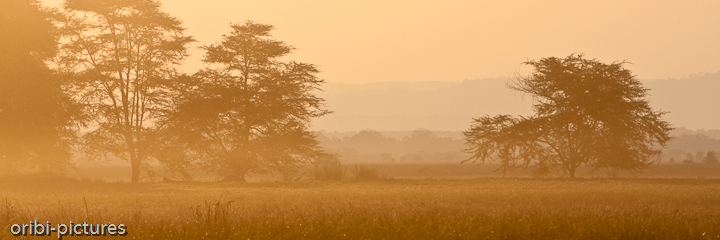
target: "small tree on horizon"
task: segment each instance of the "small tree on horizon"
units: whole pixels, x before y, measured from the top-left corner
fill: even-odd
[[[719,162],[719,161],[716,155],[715,151],[708,151],[703,160],[703,162],[710,164],[715,164]]]
[[[694,157],[692,153],[687,153],[685,159],[684,158],[683,163],[689,164],[694,163]]]
[[[519,77],[509,87],[532,97],[534,116],[516,118],[509,115],[487,116],[475,119],[470,129],[464,132],[469,149],[465,151],[474,155],[465,161],[482,162],[498,159],[502,171],[518,168],[533,169],[539,168],[560,170],[571,178],[575,178],[577,168],[584,165],[596,170],[602,169],[612,172],[620,170],[637,171],[649,167],[660,152],[653,144],[664,146],[669,139],[670,124],[661,119],[664,112],[652,111],[646,98],[647,91],[629,70],[624,68],[624,62],[603,63],[595,59],[586,59],[581,55],[574,54],[564,58],[551,57],[524,63],[533,67],[535,71],[526,77]]]

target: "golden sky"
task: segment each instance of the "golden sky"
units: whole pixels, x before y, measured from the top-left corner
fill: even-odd
[[[696,73],[712,73],[720,71],[720,0],[693,1],[560,1],[379,1],[373,0],[353,1],[203,0],[163,0],[162,3],[166,11],[184,21],[188,34],[198,39],[183,69],[190,73],[201,67],[200,58],[203,52],[196,46],[213,43],[230,30],[229,23],[241,23],[248,20],[275,25],[274,37],[298,48],[288,59],[317,64],[323,71],[320,76],[331,83],[358,83],[392,81],[452,81],[523,74],[530,70],[520,62],[552,56],[564,57],[572,53],[585,53],[587,57],[597,58],[603,61],[628,60],[634,64],[627,66],[641,79],[681,78]],[[42,0],[46,5],[57,6],[62,0]]]

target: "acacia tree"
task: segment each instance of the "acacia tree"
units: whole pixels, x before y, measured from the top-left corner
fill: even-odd
[[[312,132],[308,130],[311,119],[330,113],[323,109],[324,100],[313,94],[324,81],[316,77],[318,70],[314,65],[295,62],[283,62],[278,59],[295,49],[281,41],[272,39],[270,33],[272,26],[248,21],[244,24],[231,24],[232,32],[224,36],[221,42],[203,47],[207,52],[203,60],[210,66],[174,86],[178,89],[174,111],[167,114],[164,123],[166,131],[164,137],[169,143],[167,151],[159,151],[166,163],[195,162],[209,168],[224,177],[226,181],[243,181],[248,172],[276,171],[287,173],[297,168],[301,163],[310,162],[325,154]]]
[[[575,178],[576,168],[586,165],[596,170],[603,169],[612,172],[619,170],[638,171],[647,167],[654,161],[652,157],[660,153],[655,144],[664,146],[669,139],[670,124],[660,118],[665,112],[653,111],[646,100],[647,91],[629,70],[624,68],[624,62],[603,63],[595,59],[584,59],[582,55],[573,54],[563,59],[552,57],[524,63],[533,67],[534,71],[530,76],[517,78],[509,87],[532,97],[534,101],[534,116],[515,118],[509,115],[487,116],[475,119],[470,129],[464,132],[469,148],[465,151],[473,154],[469,161],[482,163],[489,159],[498,159],[503,170],[521,167],[537,170],[560,169],[571,178]]]
[[[49,68],[46,62],[51,60],[56,54],[58,43],[58,31],[55,22],[60,16],[56,11],[42,7],[37,0],[2,0],[0,4],[0,66],[0,169],[11,173],[21,169],[38,169],[42,171],[57,171],[70,164],[70,149],[80,118],[79,106],[69,98],[63,88],[64,79]]]
[[[70,17],[65,30],[67,43],[63,45],[64,54],[60,64],[76,74],[74,84],[77,98],[88,106],[98,127],[84,136],[84,151],[94,158],[105,158],[113,156],[130,162],[132,171],[132,183],[139,182],[141,167],[149,157],[148,148],[154,142],[149,139],[152,134],[155,115],[166,103],[166,91],[163,82],[173,78],[175,69],[186,56],[186,47],[193,39],[182,34],[184,30],[179,20],[160,10],[160,3],[154,0],[66,0],[64,6],[68,11]]]

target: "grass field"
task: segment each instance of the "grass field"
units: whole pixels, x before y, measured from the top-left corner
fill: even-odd
[[[427,163],[359,163],[358,165],[370,166],[377,169],[378,173],[389,178],[404,179],[445,178],[460,179],[487,178],[503,178],[503,173],[497,170],[499,166],[488,164],[479,165],[475,164],[441,163],[425,162]],[[583,168],[579,169],[577,175],[581,178],[602,178],[613,177],[636,178],[682,178],[705,179],[720,179],[720,164],[661,164],[637,173],[622,173],[616,176],[609,176],[601,171],[593,172]],[[130,178],[130,165],[105,165],[96,163],[90,166],[81,166],[71,173],[72,177],[91,181],[114,182],[128,182]],[[247,179],[252,182],[282,181],[282,176],[257,175],[251,175]],[[201,182],[215,182],[222,179],[211,174],[195,172],[193,180]],[[505,177],[524,178],[539,177],[522,170],[516,170],[506,172]],[[142,177],[140,181],[149,182],[161,182],[164,175],[161,167],[156,167],[154,177]],[[352,172],[356,164],[350,163],[344,166],[347,177],[352,178]],[[311,168],[307,168],[299,171],[293,178],[299,177],[304,171],[303,179],[309,179]],[[551,173],[543,177],[561,178],[566,176],[558,173]]]
[[[66,237],[62,239],[720,239],[720,180],[708,179],[589,179],[582,180],[508,178],[485,178],[481,179],[449,179],[389,180],[369,182],[325,182],[303,181],[230,184],[212,183],[171,184],[167,183],[143,183],[135,185],[126,183],[72,182],[41,183],[17,181],[0,184],[0,222],[2,239],[25,239],[10,234],[10,224],[32,221],[58,223],[77,222],[126,224],[129,235],[121,237]],[[33,239],[58,239],[54,236],[26,237]]]

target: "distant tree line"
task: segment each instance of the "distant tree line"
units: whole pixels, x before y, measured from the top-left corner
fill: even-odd
[[[705,129],[691,130],[684,127],[677,127],[672,131],[672,135],[676,136],[676,137],[688,135],[702,135],[707,137],[711,139],[715,139],[720,140],[720,129],[704,130]]]
[[[310,119],[330,113],[324,107],[324,100],[312,94],[325,82],[316,76],[318,69],[312,64],[279,61],[295,48],[271,37],[273,26],[249,21],[242,24],[232,24],[230,33],[223,36],[220,42],[204,46],[206,68],[192,74],[180,73],[177,68],[188,55],[186,50],[195,39],[186,35],[181,21],[162,10],[157,0],[66,0],[61,9],[50,9],[41,6],[37,0],[6,0],[0,4],[0,87],[0,162],[5,172],[24,170],[58,171],[71,163],[71,146],[77,146],[94,160],[117,158],[130,162],[133,182],[138,182],[151,161],[157,161],[181,176],[189,177],[188,169],[203,168],[223,176],[230,181],[243,181],[248,172],[278,171],[293,172],[299,165],[327,155],[308,128]],[[87,133],[79,134],[79,129],[88,129]]]
[[[317,135],[321,145],[330,152],[337,153],[339,158],[345,163],[362,162],[403,163],[434,162],[457,162],[467,158],[468,154],[461,152],[464,142],[462,138],[440,137],[433,131],[422,129],[407,132],[407,135],[399,137],[390,137],[391,133],[372,130],[363,130],[358,132],[341,138],[335,137],[328,137],[321,132]]]
[[[666,149],[664,149],[662,156],[662,161],[666,163],[703,163],[701,162],[711,163],[715,162],[713,155],[720,151],[720,139],[714,139],[702,134],[687,134],[687,132],[681,132],[682,135],[676,137],[668,143]]]
[[[679,159],[682,159],[682,163],[687,164],[692,164],[698,162],[711,164],[715,164],[719,162],[718,157],[715,151],[709,151],[707,152],[697,151],[694,156],[692,153],[688,153],[684,156],[679,157]],[[668,161],[671,163],[675,163],[675,157],[669,157]]]

